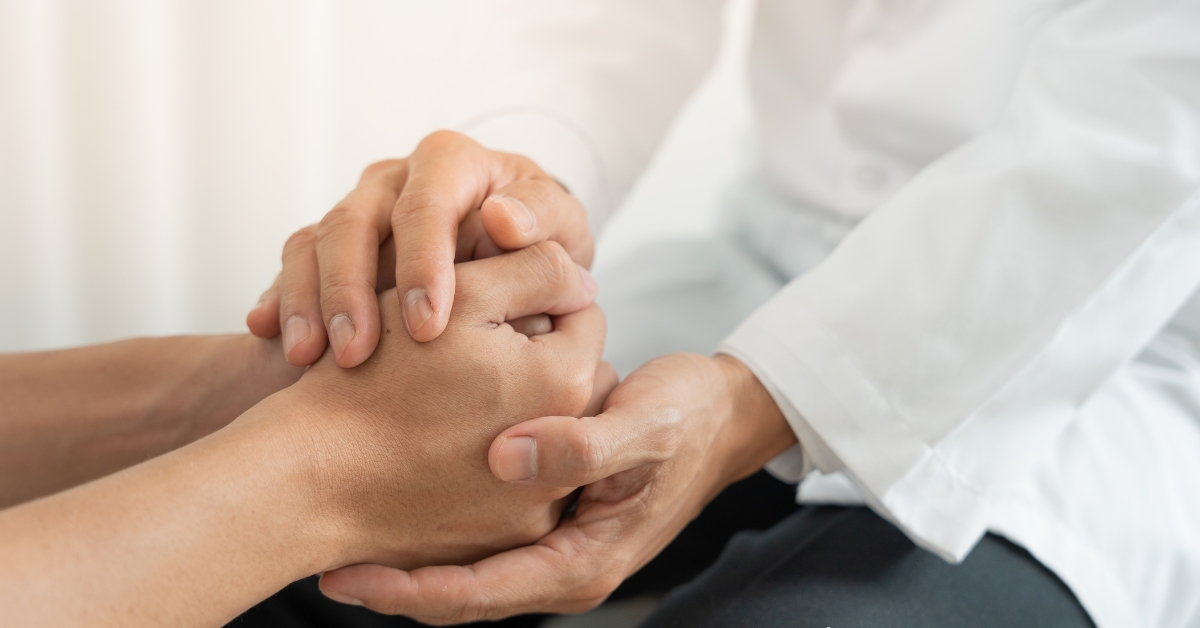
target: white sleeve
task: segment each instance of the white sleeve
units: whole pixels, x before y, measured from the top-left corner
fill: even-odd
[[[721,0],[575,0],[512,0],[472,4],[471,27],[462,35],[477,57],[471,67],[452,79],[454,85],[440,96],[454,113],[455,126],[489,148],[527,155],[567,186],[586,205],[594,230],[620,201],[652,155],[678,111],[714,61],[721,29]]]
[[[812,463],[826,472],[842,466],[871,505],[921,545],[951,560],[961,560],[986,531],[991,490],[1025,474],[1107,376],[1144,347],[1200,283],[1200,3],[1192,1],[1096,0],[1075,5],[1051,20],[1034,42],[1000,123],[928,168],[856,228],[822,265],[791,283],[741,325],[725,342],[721,351],[740,357],[770,387],[807,448],[830,454]]]

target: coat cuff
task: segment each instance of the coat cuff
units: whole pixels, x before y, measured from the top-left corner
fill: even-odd
[[[918,545],[952,562],[961,561],[987,530],[988,506],[984,498],[957,480],[936,458],[931,448],[909,431],[906,426],[866,407],[882,401],[867,378],[859,373],[835,338],[819,323],[776,296],[735,330],[717,350],[744,362],[771,394],[799,439],[811,467],[828,474],[840,471],[856,486],[866,504],[897,526]],[[787,334],[773,333],[774,325],[783,324]]]
[[[727,341],[718,348],[717,353],[733,357],[747,366],[768,392],[781,411],[797,438],[798,443],[767,463],[764,468],[775,477],[783,481],[793,483],[798,482],[815,469],[830,472],[841,468],[841,464],[824,443],[820,437],[791,403],[783,392],[753,358]]]

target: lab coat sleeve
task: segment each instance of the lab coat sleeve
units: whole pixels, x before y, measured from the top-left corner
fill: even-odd
[[[721,29],[721,0],[582,0],[564,3],[556,0],[511,0],[471,4],[470,23],[485,26],[468,28],[461,35],[477,54],[472,65],[453,79],[444,99],[455,120],[453,125],[489,148],[526,155],[562,182],[587,208],[594,231],[628,191],[638,173],[643,169],[688,95],[695,89],[714,60]]]
[[[805,446],[821,471],[845,470],[870,506],[900,526],[914,541],[952,561],[962,560],[989,526],[989,493],[1025,476],[1104,380],[1152,339],[1200,282],[1200,2],[1093,0],[1068,7],[1049,21],[1032,45],[1004,114],[995,125],[929,167],[861,223],[819,267],[793,281],[742,324],[720,349],[745,361],[772,392]]]

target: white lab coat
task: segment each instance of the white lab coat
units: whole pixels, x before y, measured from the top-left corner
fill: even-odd
[[[800,498],[866,502],[926,549],[959,561],[989,529],[1017,541],[1064,579],[1100,626],[1200,626],[1200,332],[1186,302],[1200,284],[1200,0],[1035,0],[761,0],[757,12],[749,72],[762,145],[759,172],[732,197],[725,235],[788,283],[743,321],[719,348],[747,363],[770,390],[801,441],[768,468],[802,483]],[[712,61],[719,30],[719,6],[710,0],[497,3],[481,64],[466,80],[479,99],[460,104],[466,129],[487,145],[530,155],[584,200],[597,226],[644,166],[677,109]]]

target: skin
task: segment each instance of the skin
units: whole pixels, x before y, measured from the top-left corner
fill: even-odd
[[[297,231],[284,246],[282,272],[246,319],[253,334],[267,339],[281,333],[288,362],[300,366],[314,363],[330,344],[339,365],[349,368],[360,364],[373,352],[381,334],[376,293],[395,287],[407,331],[416,340],[427,343],[444,331],[455,295],[454,262],[490,257],[502,251],[519,249],[547,240],[559,243],[578,265],[591,267],[593,242],[582,205],[529,159],[486,149],[462,134],[441,130],[426,137],[408,158],[377,162],[365,170],[356,188],[317,224]]]
[[[575,514],[535,544],[499,554],[467,566],[437,566],[405,571],[378,565],[360,565],[324,573],[320,587],[329,597],[391,614],[404,614],[435,625],[501,618],[527,612],[581,612],[602,603],[622,581],[652,559],[726,486],[756,471],[795,442],[795,436],[770,397],[746,367],[733,358],[677,354],[653,360],[630,375],[610,394],[599,415],[585,419],[549,415],[505,430],[492,444],[488,461],[493,473],[518,485],[535,486],[584,485]],[[529,478],[523,448],[507,448],[507,440],[531,437],[536,443],[536,475]]]
[[[340,369],[331,354],[320,360],[293,385],[267,398],[225,427],[179,449],[68,490],[0,511],[0,602],[5,622],[25,626],[219,626],[291,581],[310,574],[365,562],[409,569],[431,564],[470,561],[539,539],[557,525],[571,487],[507,484],[489,473],[487,449],[498,434],[526,417],[547,414],[583,416],[609,389],[595,385],[604,332],[603,317],[594,305],[595,285],[559,246],[547,243],[512,254],[458,266],[456,308],[438,342],[418,343],[399,331],[400,311],[393,293],[379,295],[383,339],[372,357],[357,369]],[[538,313],[551,314],[552,330],[531,339],[504,322]]]
[[[48,352],[0,355],[0,466],[0,508],[81,484],[183,446],[217,430],[266,397],[296,381],[304,370],[286,364],[278,340],[264,340],[244,335],[137,339],[101,345]]]
[[[532,546],[497,555],[467,566],[440,566],[407,571],[376,565],[359,565],[325,573],[320,584],[327,596],[387,613],[409,615],[430,623],[450,623],[502,617],[523,612],[575,612],[593,607],[657,553],[727,485],[752,473],[797,441],[771,396],[745,365],[733,358],[678,355],[654,360],[635,372],[615,390],[600,415],[581,420],[551,415],[521,424],[499,437],[488,451],[489,465],[496,477],[524,486],[585,486],[575,515]],[[444,280],[454,260],[493,254],[496,249],[516,249],[544,239],[560,241],[576,261],[587,264],[593,252],[584,208],[528,161],[485,150],[461,135],[440,131],[428,137],[406,161],[382,162],[365,172],[358,188],[314,230],[298,233],[285,250],[283,274],[247,320],[257,335],[271,337],[292,312],[350,312],[366,321],[373,313],[352,303],[367,302],[370,291],[384,285],[394,262],[396,285],[405,290],[423,286],[433,300],[434,314],[420,326],[409,324],[413,337],[424,342],[437,336],[452,283]],[[351,348],[339,353],[339,365],[353,365],[374,347],[370,334],[355,335]],[[518,229],[517,214],[495,198],[502,193],[519,200],[536,216],[531,230]],[[287,354],[292,364],[300,364],[325,341],[309,338],[313,348]]]

